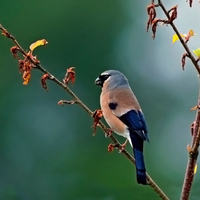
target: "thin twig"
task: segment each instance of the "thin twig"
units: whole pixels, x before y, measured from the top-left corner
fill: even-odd
[[[200,95],[199,93],[198,102],[198,107],[195,120],[195,124],[193,134],[192,145],[191,150],[189,153],[189,157],[187,166],[184,180],[182,188],[181,199],[182,200],[188,200],[191,188],[193,181],[194,175],[194,171],[196,164],[197,159],[198,157],[198,153],[200,137],[200,108],[199,110],[200,102]],[[195,59],[191,52],[186,43],[181,36],[181,35],[176,27],[173,22],[172,20],[170,23],[169,23],[174,31],[177,35],[180,41],[187,53],[187,58],[188,56],[191,60],[198,73],[199,75],[200,73],[200,68],[198,64],[198,60]],[[168,19],[170,18],[168,13],[166,9],[161,0],[158,0],[158,5],[160,6],[167,17]]]
[[[174,31],[177,35],[180,41],[187,53],[189,58],[190,58],[198,73],[199,75],[200,73],[200,68],[196,60],[192,54],[190,50],[185,42],[181,36],[181,35],[176,27],[173,22],[173,21],[169,23],[173,29]],[[161,0],[158,0],[158,5],[160,6],[167,17],[169,20],[170,18],[170,17],[167,10],[166,9]]]
[[[75,95],[69,87],[58,79],[48,71],[44,68],[42,66],[38,61],[34,60],[34,57],[28,57],[33,64],[34,64],[36,69],[38,69],[44,73],[44,74],[48,74],[50,78],[48,79],[53,81],[56,83],[66,91],[73,99],[70,103],[74,102],[83,108],[91,117],[93,116],[93,112]],[[158,186],[148,174],[147,175],[148,183],[160,197],[161,199],[165,200],[169,200],[169,199],[165,194]],[[9,36],[9,37],[15,44],[19,49],[21,53],[25,56],[27,56],[27,54],[17,41],[14,36],[10,35]],[[125,150],[123,150],[122,152],[134,165],[135,163],[135,159]],[[121,146],[121,145],[116,138],[112,135],[109,137],[116,146]],[[107,134],[107,132],[108,128],[100,121],[99,120],[99,125],[105,134]],[[4,31],[6,30],[0,23],[0,30]]]

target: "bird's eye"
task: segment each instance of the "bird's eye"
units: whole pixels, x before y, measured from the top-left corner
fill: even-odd
[[[107,80],[110,75],[108,74],[103,74],[105,75],[100,75],[100,79],[104,81]]]

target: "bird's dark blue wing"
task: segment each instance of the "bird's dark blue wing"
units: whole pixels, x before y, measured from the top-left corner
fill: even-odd
[[[149,140],[147,133],[148,132],[147,127],[143,113],[139,111],[133,110],[131,110],[129,111],[123,115],[119,117],[120,120],[128,126],[128,128],[134,132],[135,132],[144,140],[150,141]]]
[[[134,110],[130,110],[130,111],[118,118],[125,124],[126,124],[129,129],[130,136],[133,147],[134,156],[135,156],[136,165],[137,181],[139,184],[143,184],[146,185],[147,183],[146,172],[144,159],[143,150],[143,146],[144,140],[150,141],[149,140],[147,134],[147,127],[143,113],[139,111]]]

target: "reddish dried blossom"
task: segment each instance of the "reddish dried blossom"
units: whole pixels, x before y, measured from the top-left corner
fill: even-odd
[[[33,56],[32,52],[30,50],[26,55],[24,59],[24,61],[28,61],[28,62],[32,63],[32,67],[36,67],[40,62],[37,58],[37,56]]]
[[[192,6],[193,0],[189,0],[189,4],[191,8]]]
[[[152,38],[155,39],[156,29],[157,31],[158,22],[165,22],[161,19],[154,19],[152,22],[152,30],[153,34]]]
[[[151,3],[153,4],[150,4],[147,8],[147,12],[149,16],[149,18],[147,22],[147,33],[149,29],[149,28],[152,24],[152,23],[156,16],[155,4]]]
[[[41,78],[42,87],[48,92],[46,81],[48,78],[49,80],[49,74],[44,74]]]
[[[22,76],[22,77],[24,81],[23,84],[26,85],[29,83],[31,77],[31,73],[32,65],[30,61],[29,60],[25,60],[25,59],[23,60],[19,60],[19,69],[20,73],[24,74]]]
[[[114,150],[115,146],[115,144],[114,146],[111,142],[111,144],[109,144],[108,148],[108,152],[112,152]]]
[[[32,68],[32,63],[30,61],[26,61],[24,64],[24,71],[30,71]]]
[[[182,56],[181,60],[182,66],[183,71],[185,68],[185,63],[186,57],[189,55],[186,53],[185,52]]]
[[[28,71],[24,71],[23,76],[23,80],[24,80],[23,84],[25,85],[29,85],[28,84],[30,80],[31,76],[30,70]]]
[[[68,84],[68,83],[70,80],[72,85],[73,84],[75,80],[75,71],[72,71],[76,68],[74,67],[69,67],[71,68],[67,69],[67,71],[63,80],[64,83],[67,84]]]
[[[24,60],[19,59],[19,57],[17,57],[19,60],[19,72],[23,74],[22,77],[24,81],[23,84],[26,85],[29,83],[31,76],[31,69],[39,64],[39,62],[36,57],[32,55],[32,52],[28,52],[24,57],[25,57]],[[13,55],[16,55],[16,51],[20,49],[17,47],[13,47],[11,51],[12,51]],[[17,48],[17,50],[15,49]]]
[[[94,127],[93,137],[94,136],[96,132],[96,128],[98,124],[100,119],[102,118],[103,114],[102,110],[99,109],[95,111],[93,115],[94,121],[94,125],[91,127]]]
[[[17,46],[13,46],[10,50],[14,58],[18,59],[19,61],[19,72],[23,74],[22,77],[24,81],[23,84],[26,85],[29,83],[31,76],[31,71],[32,67],[36,66],[40,63],[39,62],[36,57],[35,55],[35,58],[32,54],[32,52],[24,53],[24,52],[21,48]],[[2,34],[7,37],[12,39],[15,43],[17,43],[14,37],[5,29],[0,25],[0,30],[2,30]],[[22,54],[26,54],[23,56],[25,57],[24,60],[20,60],[20,58],[17,53],[18,53],[19,50]]]
[[[177,5],[173,7],[168,11],[168,13],[170,17],[166,23],[170,23],[174,21],[177,17],[177,9],[178,5]],[[170,14],[171,12],[171,16]]]
[[[19,60],[19,56],[17,55],[17,51],[20,49],[16,46],[13,46],[13,48],[12,46],[10,50],[12,54],[15,59],[18,58]]]
[[[30,81],[31,75],[32,63],[31,65],[30,61],[26,61],[24,64],[23,69],[23,76],[22,77],[24,81],[23,83],[24,85],[28,85],[29,81]]]
[[[192,7],[193,0],[189,0],[189,6]]]
[[[22,73],[23,73],[23,69],[25,61],[23,60],[19,60],[19,72]]]

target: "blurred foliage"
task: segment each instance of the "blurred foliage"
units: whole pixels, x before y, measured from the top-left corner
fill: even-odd
[[[174,33],[169,27],[162,26],[158,28],[155,41],[151,40],[151,33],[146,34],[145,29],[147,17],[146,7],[151,1],[141,2],[134,1],[104,0],[96,1],[90,0],[30,1],[21,0],[17,1],[11,1],[1,0],[0,23],[13,34],[24,48],[28,49],[29,45],[39,39],[45,38],[49,43],[47,46],[38,48],[34,51],[43,66],[61,80],[69,66],[76,66],[76,80],[71,89],[93,110],[99,108],[99,99],[100,89],[94,85],[95,78],[103,71],[107,69],[118,69],[128,76],[130,84],[141,104],[146,117],[149,129],[150,143],[145,145],[145,158],[148,172],[171,199],[178,199],[180,194],[188,155],[186,145],[191,141],[190,130],[190,125],[194,119],[196,112],[189,112],[190,108],[196,105],[198,92],[198,80],[192,65],[186,61],[186,71],[182,71],[180,63],[181,56],[184,51],[179,43],[171,45],[171,39]],[[36,70],[32,70],[32,77],[28,86],[22,85],[21,76],[18,71],[17,63],[9,52],[13,43],[1,35],[0,40],[0,131],[0,199],[7,200],[42,200],[46,199],[51,200],[73,199],[84,200],[112,200],[133,199],[137,200],[152,199],[159,199],[154,191],[149,187],[140,186],[136,183],[134,166],[116,151],[110,154],[107,151],[107,147],[110,142],[98,128],[95,138],[91,128],[93,121],[82,109],[75,105],[61,107],[56,104],[61,99],[71,100],[69,95],[61,88],[48,80],[49,94],[41,86],[40,80],[42,73]],[[190,43],[192,49],[198,48],[197,41],[200,34],[196,30],[197,24],[189,18],[200,12],[195,7],[189,10],[187,3],[181,2],[179,6],[178,18],[176,22],[182,33],[187,32],[192,28],[197,34]],[[198,188],[200,180],[198,170],[191,196],[193,200],[197,199],[200,194]],[[165,2],[168,8],[174,5],[174,0]],[[117,136],[122,143],[124,139]],[[184,18],[187,11],[187,20]],[[132,148],[128,147],[129,152]]]

